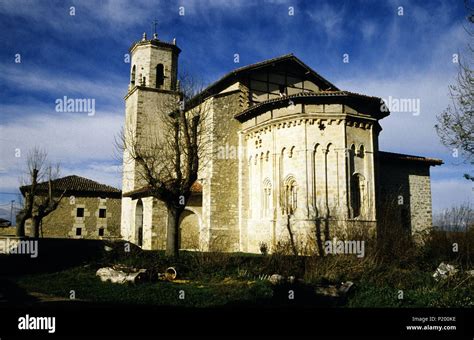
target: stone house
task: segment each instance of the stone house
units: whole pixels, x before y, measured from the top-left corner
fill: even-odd
[[[382,128],[379,122],[390,114],[380,98],[341,90],[309,67],[294,55],[289,54],[233,70],[206,88],[204,104],[210,108],[209,121],[213,136],[213,156],[200,171],[199,180],[181,220],[181,248],[190,249],[259,252],[259,244],[264,243],[272,249],[278,242],[288,240],[290,229],[299,244],[313,243],[316,224],[322,220],[337,220],[347,229],[358,225],[376,233],[378,217],[388,211],[413,234],[423,233],[431,228],[431,196],[429,170],[431,166],[443,164],[441,160],[379,151],[378,140]],[[131,78],[128,92],[125,97],[126,111],[125,123],[144,144],[153,132],[160,130],[159,103],[177,95],[177,76],[179,49],[176,44],[159,40],[156,35],[150,41],[145,37],[131,46]],[[146,185],[137,176],[137,165],[124,154],[122,217],[121,231],[124,238],[148,249],[164,249],[166,242],[166,209],[163,204],[147,194]],[[397,202],[391,206],[381,202]]]
[[[52,187],[57,198],[64,192],[64,195],[57,209],[52,212],[42,220],[40,236],[44,237],[61,238],[106,239],[111,239],[120,238],[121,196],[120,190],[104,184],[99,183],[83,177],[73,175],[57,179],[52,182]],[[38,189],[39,195],[43,194],[47,195],[48,185],[47,181],[38,184]],[[25,227],[25,235],[33,235],[32,224],[32,220],[27,220]],[[23,186],[19,188],[24,197],[30,186]]]

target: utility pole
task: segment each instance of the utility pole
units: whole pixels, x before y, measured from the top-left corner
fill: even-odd
[[[15,201],[16,200],[11,200],[11,210],[10,223],[11,227],[13,224],[13,204]]]

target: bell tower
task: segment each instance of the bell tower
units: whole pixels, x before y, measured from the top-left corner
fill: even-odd
[[[126,138],[142,145],[156,138],[160,131],[160,119],[166,110],[166,103],[170,103],[179,95],[177,91],[177,79],[178,57],[181,50],[176,46],[176,38],[170,43],[159,40],[157,34],[153,33],[153,38],[148,40],[145,32],[142,39],[134,43],[130,48],[131,58],[130,80],[127,93],[125,97],[126,115],[124,132]],[[122,190],[124,194],[139,189],[145,185],[138,176],[135,162],[129,158],[125,149],[123,160],[123,183]]]
[[[158,39],[157,33],[153,33],[153,39],[147,40],[145,32],[141,40],[134,43],[130,49],[131,55],[131,67],[129,91],[132,91],[135,86],[166,90],[175,92],[177,83],[177,75],[178,57],[180,50],[176,45],[176,39],[171,43],[165,42]]]
[[[127,94],[125,96],[125,119],[124,134],[125,144],[144,146],[156,142],[163,134],[163,117],[170,112],[170,103],[177,103],[179,98],[177,79],[178,57],[181,50],[176,45],[176,39],[171,43],[159,40],[155,32],[152,39],[147,39],[145,32],[142,39],[132,44],[130,48],[131,59],[130,78]],[[151,249],[154,237],[152,224],[153,204],[153,198],[141,193],[147,185],[140,174],[140,168],[130,155],[130,149],[125,146],[123,156],[123,165],[121,234],[125,239],[138,244],[143,240],[143,248]],[[136,193],[140,193],[137,198]],[[136,213],[140,210],[140,214]]]

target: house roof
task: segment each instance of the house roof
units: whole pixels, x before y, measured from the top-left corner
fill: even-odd
[[[132,199],[149,196],[151,195],[151,189],[149,186],[145,186],[135,190],[127,192],[123,194],[123,197],[131,197]],[[202,192],[202,185],[200,181],[195,181],[191,187],[191,193],[194,194],[201,194]]]
[[[333,84],[324,78],[291,53],[255,63],[235,69],[226,74],[218,80],[214,82],[202,91],[201,93],[190,100],[187,106],[190,108],[197,104],[196,100],[201,100],[214,95],[218,93],[230,85],[244,75],[259,69],[280,64],[293,64],[293,68],[298,68],[310,79],[314,81],[324,90],[328,90],[339,91],[339,89]]]
[[[381,111],[381,98],[361,94],[347,91],[339,91],[306,92],[302,92],[277,98],[267,100],[254,105],[238,113],[234,117],[241,121],[251,118],[271,109],[275,109],[288,106],[290,99],[294,104],[305,103],[329,103],[334,104],[338,102],[352,105],[355,109],[359,109],[362,111],[367,110],[376,115],[376,118],[380,119],[389,115],[389,111]]]
[[[72,193],[88,195],[102,195],[108,197],[121,197],[121,191],[111,186],[105,185],[89,179],[75,175],[71,175],[53,180],[52,182],[53,190],[56,192],[61,192],[65,191],[68,193]],[[48,182],[42,182],[37,184],[38,192],[47,192],[48,188]],[[25,197],[25,194],[31,186],[31,185],[19,187],[21,192]]]
[[[400,162],[398,161],[411,162],[417,162],[424,163],[428,165],[435,166],[444,164],[444,162],[440,159],[431,158],[402,154],[389,152],[379,151],[378,154],[380,160],[385,161],[395,161]]]
[[[11,225],[11,221],[1,218],[0,219],[0,225],[5,226],[9,226]]]

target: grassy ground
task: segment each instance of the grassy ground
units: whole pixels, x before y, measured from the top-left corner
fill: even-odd
[[[275,305],[369,307],[474,307],[474,278],[466,273],[471,267],[469,249],[473,249],[472,244],[459,239],[460,251],[452,253],[451,249],[453,240],[441,234],[433,236],[423,248],[392,243],[383,254],[369,253],[362,259],[349,255],[318,257],[297,257],[281,253],[269,255],[183,252],[178,259],[169,259],[161,251],[142,251],[135,248],[130,252],[123,252],[123,244],[116,245],[112,251],[103,253],[92,259],[83,259],[81,265],[76,262],[68,268],[46,270],[20,275],[15,273],[7,277],[11,286],[20,291],[33,292],[68,298],[73,290],[77,299],[95,302],[102,302],[172,306],[197,307],[244,305]],[[123,264],[137,268],[145,268],[154,277],[171,265],[177,269],[179,282],[158,281],[123,285],[101,282],[95,274],[98,268],[114,264]],[[316,286],[336,285],[348,281],[354,282],[354,288],[346,298],[338,299],[329,298],[316,294]],[[454,264],[460,271],[452,278],[438,282],[431,276],[441,261]],[[295,277],[297,283],[272,286],[265,278],[275,273]],[[289,299],[289,290],[294,290],[294,299]],[[0,290],[0,294],[8,297],[9,293]]]
[[[257,303],[259,299],[269,297],[273,294],[269,284],[264,282],[239,281],[230,279],[221,281],[192,281],[181,283],[161,282],[119,285],[108,282],[103,283],[95,275],[95,269],[89,268],[77,267],[56,273],[38,274],[19,278],[17,282],[20,286],[28,291],[35,291],[47,294],[69,298],[71,290],[74,290],[76,299],[98,302],[119,302],[129,304],[144,304],[195,307],[219,306],[236,301],[245,301],[251,303]]]
[[[268,257],[251,257],[251,262],[245,257],[234,256],[224,268],[210,273],[206,271],[206,267],[199,269],[191,269],[176,282],[161,281],[122,285],[101,282],[95,274],[98,265],[90,265],[71,268],[60,272],[28,275],[16,278],[15,282],[26,291],[40,293],[69,298],[72,289],[77,299],[99,302],[118,302],[132,304],[143,304],[197,307],[222,306],[240,303],[250,305],[262,304],[271,305],[291,304],[324,306],[333,305],[352,307],[473,307],[474,280],[466,275],[460,274],[453,278],[437,283],[432,277],[433,267],[424,272],[417,269],[405,269],[387,266],[354,265],[353,259],[325,259],[318,264],[327,268],[328,272],[317,276],[303,276],[299,284],[278,286],[272,286],[266,279],[260,279],[245,268],[245,264],[259,262],[262,267],[273,261]],[[355,282],[355,288],[347,299],[340,301],[324,299],[315,294],[315,285],[333,284],[349,280]],[[295,300],[287,300],[287,293],[290,289],[295,291]],[[178,271],[185,268],[175,264]],[[237,259],[244,260],[237,265]],[[179,298],[184,291],[184,299]],[[141,257],[140,262],[145,262]]]

